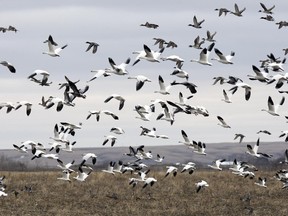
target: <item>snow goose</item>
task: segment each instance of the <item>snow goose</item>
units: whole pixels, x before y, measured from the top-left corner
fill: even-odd
[[[255,182],[256,185],[267,188],[266,183],[267,179],[265,178],[263,178],[259,177],[258,180],[258,182]]]
[[[117,75],[124,75],[128,74],[128,71],[126,69],[127,66],[130,62],[130,58],[128,58],[125,62],[118,65],[116,65],[113,59],[109,57],[108,60],[112,68],[113,69],[108,72],[113,73]]]
[[[165,109],[157,116],[156,120],[164,120],[170,122],[171,126],[174,123],[175,119],[174,117],[175,113],[174,111],[170,111],[165,103],[162,107],[163,108]]]
[[[180,82],[172,81],[174,82],[170,83],[171,86],[176,85],[182,85],[189,89],[191,93],[192,94],[198,93],[197,92],[197,88],[196,90],[197,85],[195,85],[195,84],[191,82],[186,82],[188,81],[184,82]]]
[[[225,102],[228,103],[232,103],[230,94],[229,97],[227,93],[227,92],[223,89],[222,93],[223,92],[224,99],[221,100]]]
[[[225,121],[221,116],[217,116],[217,119],[221,122],[219,123],[217,124],[221,126],[224,128],[231,128]]]
[[[151,129],[146,128],[142,126],[139,127],[142,129],[142,130],[140,134],[141,137],[142,135],[144,136],[153,137],[151,138],[156,138],[156,128],[154,127]]]
[[[222,16],[223,13],[226,17],[227,13],[228,13],[231,11],[225,8],[217,8],[213,10],[218,11],[219,11],[218,14],[219,17]]]
[[[193,45],[189,45],[189,47],[197,49],[204,49],[201,47],[202,43],[203,45],[205,41],[203,38],[200,42],[200,36],[198,36],[194,39],[193,43],[194,41]]]
[[[92,70],[90,71],[92,72],[96,72],[96,74],[89,80],[86,82],[90,82],[100,77],[101,76],[108,77],[106,76],[111,76],[111,72],[110,72],[111,70],[107,68],[106,69]]]
[[[75,129],[81,129],[82,127],[82,123],[80,122],[79,124],[75,124],[67,122],[63,122],[63,121],[59,123],[66,128],[65,129],[65,130],[69,130],[68,134],[71,134],[73,137],[75,134]]]
[[[165,175],[164,178],[167,177],[171,172],[175,178],[176,177],[178,169],[177,167],[173,166],[166,166],[167,170]]]
[[[230,11],[230,13],[235,15],[236,16],[240,17],[244,15],[241,14],[246,10],[245,6],[242,10],[239,10],[239,8],[237,4],[235,2],[234,7],[234,11]]]
[[[48,40],[44,41],[44,43],[48,42],[48,52],[43,52],[43,54],[46,54],[53,57],[58,57],[60,56],[59,53],[68,46],[67,44],[61,47],[55,48],[56,45],[57,47],[57,43],[54,42],[52,37],[53,36],[49,35]]]
[[[106,103],[110,101],[110,100],[114,98],[115,99],[119,101],[119,110],[120,110],[124,107],[125,99],[125,98],[120,95],[116,94],[113,94],[111,95],[103,101],[105,102],[103,103]]]
[[[231,51],[230,55],[226,55],[226,56],[222,54],[222,53],[219,49],[215,48],[214,49],[214,50],[216,54],[219,57],[217,58],[213,58],[210,60],[215,60],[221,63],[226,64],[232,64],[234,63],[230,60],[234,57],[235,53],[236,52]]]
[[[275,8],[275,5],[271,6],[273,7],[268,8],[262,3],[260,1],[260,4],[262,8],[263,9],[258,11],[264,13],[269,14],[273,14],[272,10]]]
[[[187,101],[193,97],[193,95],[187,96],[189,97],[184,97],[182,93],[183,92],[179,92],[178,99],[179,97],[179,102],[177,104],[181,106],[187,106]]]
[[[211,33],[208,29],[207,31],[207,37],[206,38],[202,38],[205,40],[211,42],[216,42],[216,40],[214,39],[214,35],[215,36],[217,32],[214,32],[212,35]]]
[[[249,144],[247,144],[247,149],[249,149],[245,152],[252,156],[259,158],[261,157],[270,158],[273,156],[271,155],[269,155],[265,153],[258,152],[259,147],[260,139],[258,138],[256,143],[252,149],[252,146]]]
[[[179,143],[181,143],[189,147],[190,148],[194,148],[193,143],[189,138],[184,130],[181,130],[181,134],[184,140],[185,141],[179,141]]]
[[[88,46],[86,50],[87,53],[90,49],[92,49],[92,53],[95,54],[97,51],[99,44],[95,42],[87,41],[85,42],[89,45]]]
[[[10,113],[12,110],[13,108],[15,110],[16,105],[11,102],[4,102],[0,103],[0,109],[2,109],[4,107],[8,108],[6,109],[6,113]]]
[[[41,157],[45,157],[44,158],[56,160],[59,159],[59,155],[57,154],[45,154],[47,153],[43,154],[42,153]]]
[[[276,74],[270,77],[270,78],[267,82],[267,84],[270,84],[276,81],[276,83],[275,88],[278,89],[282,87],[284,83],[286,83],[288,80],[288,73],[282,74],[278,73],[280,74]],[[279,90],[279,93],[283,93],[285,92],[280,92]]]
[[[179,66],[174,67],[174,71],[169,75],[174,75],[180,78],[185,78],[188,82],[189,76],[188,72],[184,71],[182,68],[183,64],[182,63],[178,65]]]
[[[279,138],[286,136],[285,141],[286,142],[288,142],[288,130],[284,130],[286,131],[281,131],[281,135],[280,133]]]
[[[263,133],[268,135],[272,135],[270,134],[272,133],[267,130],[260,130],[256,133],[258,134]]]
[[[28,79],[37,83],[39,83],[39,85],[44,86],[50,86],[48,85],[52,84],[52,82],[48,83],[48,79],[50,75],[50,73],[44,70],[38,70],[40,69],[36,70],[32,73],[32,74],[28,76]],[[42,79],[39,80],[34,77],[37,76],[42,76]]]
[[[50,96],[47,101],[45,107],[45,109],[49,109],[50,108],[56,104],[57,104],[56,107],[56,111],[59,112],[63,109],[65,103],[66,105],[66,102],[62,99],[58,97],[52,96]]]
[[[119,120],[119,117],[112,112],[108,110],[101,110],[99,111],[95,110],[91,110],[86,118],[87,119],[88,119],[93,115],[97,116],[96,117],[96,120],[99,121],[100,119],[100,114],[105,113],[103,114],[109,115],[115,120]]]
[[[186,164],[182,164],[183,168],[182,167],[181,173],[183,173],[187,171],[190,175],[193,173],[196,168],[195,165],[197,165],[193,162],[189,162]]]
[[[268,98],[268,110],[266,109],[262,109],[262,111],[265,111],[270,114],[274,116],[279,116],[278,112],[277,112],[280,105],[283,105],[285,101],[285,97],[283,96],[279,104],[274,104],[273,100],[272,99],[270,95]]]
[[[123,161],[119,160],[117,164],[116,162],[113,168],[113,172],[122,173],[123,163]]]
[[[75,160],[73,160],[70,162],[66,164],[64,164],[62,160],[58,159],[57,158],[58,165],[57,163],[57,167],[61,168],[63,170],[67,170],[73,172],[75,171],[72,169],[71,168],[72,166],[75,162]]]
[[[26,150],[28,150],[27,146],[23,145],[19,146],[15,144],[13,144],[13,146],[15,149],[16,150],[22,153],[28,153],[28,151]]]
[[[195,142],[197,141],[193,141],[193,145],[195,150],[192,152],[202,155],[206,155],[206,151],[205,153],[206,148],[206,144],[201,142],[202,141]]]
[[[233,94],[238,90],[238,87],[244,88],[245,90],[245,99],[247,102],[250,98],[251,94],[251,86],[243,82],[237,82],[234,87],[233,87],[228,91],[232,91],[232,95]]]
[[[36,158],[39,158],[46,153],[42,150],[34,148],[32,148],[32,151],[33,157],[30,159],[33,160]]]
[[[157,158],[153,161],[160,163],[162,163],[165,157],[166,156],[162,156],[162,157],[158,154],[157,153]]]
[[[0,64],[8,68],[11,73],[16,73],[16,70],[14,66],[10,63],[6,61],[0,61]]]
[[[8,196],[8,194],[3,191],[0,191],[0,197],[3,196]]]
[[[139,116],[134,117],[140,119],[142,120],[145,121],[150,121],[150,117],[152,114],[150,110],[145,111],[144,112],[141,108],[137,107],[136,109],[135,107],[135,110],[138,114]],[[150,109],[150,107],[148,108]]]
[[[260,71],[259,68],[258,68],[254,65],[252,65],[252,68],[255,74],[254,76],[252,75],[246,75],[248,76],[250,80],[257,80],[261,82],[267,82],[269,80],[268,75],[268,71],[269,73],[268,69],[263,70],[265,71]]]
[[[117,139],[118,138],[112,135],[108,135],[106,136],[105,137],[105,138],[102,144],[104,147],[105,143],[106,145],[109,140],[111,141],[111,147],[113,147],[116,142]]]
[[[110,132],[112,132],[116,134],[124,134],[125,132],[122,128],[118,127],[112,127],[110,130]]]
[[[67,83],[69,87],[72,91],[72,93],[75,97],[86,98],[85,92],[87,92],[89,88],[89,86],[87,85],[82,89],[81,89],[76,86],[76,82],[71,81],[67,76],[64,76],[66,81],[67,81]]]
[[[115,162],[111,161],[110,162],[108,166],[107,170],[102,170],[102,172],[108,173],[114,175],[116,174],[113,172],[114,165],[115,167]]]
[[[88,171],[89,172],[84,172],[82,168],[81,169],[81,165],[79,168],[79,172],[76,173],[78,174],[76,177],[72,177],[78,181],[82,182],[86,180],[87,177],[91,174],[92,170]]]
[[[17,104],[15,108],[15,110],[17,110],[22,106],[26,106],[26,115],[29,116],[31,112],[32,107],[32,103],[31,103],[27,101],[20,101],[18,102],[17,103]]]
[[[95,153],[87,153],[83,155],[81,165],[80,163],[80,167],[84,165],[87,161],[87,160],[91,158],[93,166],[94,164],[95,166],[97,159],[97,155],[96,157]]]
[[[62,151],[69,152],[73,152],[73,147],[76,143],[76,141],[75,141],[71,143],[69,141],[65,143],[65,147],[61,148]]]
[[[132,53],[135,54],[139,54],[136,57],[135,61],[132,66],[133,66],[139,62],[142,59],[146,60],[150,62],[160,62],[159,59],[160,55],[163,53],[164,49],[165,48],[160,49],[159,51],[155,51],[151,50],[148,46],[144,44],[144,46],[143,44],[144,50],[140,51],[136,51]]]
[[[158,79],[160,90],[156,91],[153,92],[158,93],[165,95],[170,94],[169,91],[171,87],[171,85],[167,85],[166,87],[163,79],[161,75],[160,76],[159,74]]]
[[[243,139],[244,139],[245,135],[238,133],[236,133],[234,139],[235,140],[239,138],[239,143],[242,143]]]
[[[196,16],[194,16],[193,19],[193,24],[188,24],[188,26],[192,26],[192,27],[200,29],[198,28],[202,28],[201,24],[206,20],[204,19],[200,21],[198,21]]]
[[[219,81],[220,85],[222,85],[227,82],[227,78],[220,76],[216,77],[213,77],[214,81],[212,85],[216,85]]]
[[[157,183],[157,180],[156,179],[152,177],[149,177],[145,179],[144,184],[142,188],[144,188],[148,185],[150,185],[152,187],[153,186],[156,181]]]
[[[219,159],[215,161],[214,161],[212,165],[210,164],[208,164],[208,168],[209,167],[213,169],[221,171],[222,169],[220,166],[222,162],[226,161],[226,159]]]
[[[184,61],[185,60],[176,55],[172,55],[165,57],[161,57],[160,59],[164,61],[168,61],[167,60],[175,62],[177,66],[181,65]]]
[[[67,143],[69,142],[67,138],[68,136],[67,130],[66,132],[64,131],[59,130],[58,125],[59,124],[55,124],[54,129],[54,137],[50,137],[50,139],[52,139],[57,142],[63,143]]]
[[[136,75],[138,76],[129,76],[128,79],[135,79],[137,80],[136,85],[136,91],[140,90],[143,86],[145,82],[152,82],[150,79],[145,76],[141,75]]]
[[[209,45],[208,48],[201,49],[203,50],[200,52],[200,56],[199,59],[192,59],[191,62],[197,62],[201,64],[206,65],[212,66],[212,65],[208,60],[210,53],[213,48],[215,44],[216,43],[213,43]]]
[[[69,170],[63,170],[62,173],[62,177],[57,178],[58,180],[69,181],[70,183],[71,179],[70,181],[70,175],[71,171]]]
[[[208,187],[209,186],[207,182],[203,180],[202,180],[199,182],[195,183],[196,187],[197,187],[196,191],[197,193],[202,189],[200,188]]]

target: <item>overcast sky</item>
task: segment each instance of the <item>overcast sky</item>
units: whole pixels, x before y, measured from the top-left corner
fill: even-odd
[[[274,84],[268,85],[247,79],[247,74],[253,75],[252,65],[260,66],[259,60],[266,58],[267,54],[272,53],[277,57],[285,58],[282,49],[287,47],[287,28],[278,29],[277,22],[288,19],[286,10],[288,3],[284,1],[272,1],[276,5],[273,16],[276,22],[270,22],[259,18],[266,15],[257,11],[261,9],[259,1],[238,1],[239,8],[247,7],[241,18],[230,14],[220,17],[214,9],[223,7],[232,10],[235,2],[227,1],[147,1],[130,1],[51,1],[47,2],[37,1],[14,2],[10,1],[1,1],[0,16],[0,26],[5,27],[11,25],[19,29],[17,33],[12,32],[0,33],[1,60],[5,60],[13,64],[17,70],[14,75],[1,65],[0,94],[0,102],[15,102],[23,100],[33,103],[31,116],[26,116],[24,108],[6,114],[5,109],[0,110],[1,122],[1,148],[12,148],[12,143],[19,144],[23,141],[32,140],[48,145],[55,124],[64,121],[76,124],[82,122],[83,126],[70,141],[77,141],[76,147],[101,147],[105,135],[109,135],[111,127],[117,126],[124,129],[125,134],[119,136],[115,146],[144,145],[176,145],[182,138],[180,131],[184,129],[191,139],[208,143],[233,141],[235,133],[242,133],[246,136],[244,141],[255,142],[259,136],[264,141],[283,141],[279,136],[281,131],[288,129],[284,116],[288,114],[288,100],[279,109],[280,116],[276,117],[260,110],[267,107],[268,96],[272,97],[275,103],[279,102],[282,96],[275,88]],[[173,86],[170,90],[170,95],[164,96],[153,92],[159,89],[157,77],[161,74],[166,84],[176,80],[180,82],[185,80],[170,75],[176,63],[167,61],[158,63],[153,63],[142,60],[132,67],[136,55],[131,52],[143,49],[143,43],[153,50],[160,50],[154,43],[153,37],[163,38],[167,41],[173,40],[179,47],[165,49],[162,56],[177,55],[185,60],[183,67],[190,75],[189,81],[197,85],[197,92],[188,104],[203,106],[209,111],[209,117],[181,114],[176,114],[172,127],[168,122],[155,119],[161,111],[160,105],[156,105],[156,112],[152,114],[150,123],[134,118],[138,115],[133,109],[136,104],[145,105],[158,98],[177,102],[180,90],[187,97],[191,93],[183,86]],[[65,82],[64,75],[74,81],[81,79],[77,86],[84,87],[93,76],[92,70],[109,68],[108,57],[111,57],[118,65],[130,57],[131,61],[127,68],[131,76],[142,74],[151,79],[152,83],[146,83],[140,91],[135,90],[135,80],[130,80],[125,76],[101,77],[89,83],[90,88],[85,99],[75,99],[76,107],[65,106],[61,112],[57,112],[54,107],[46,109],[38,105],[42,96],[51,96],[63,97],[63,90],[58,90],[58,83]],[[199,57],[200,50],[188,47],[197,36],[206,37],[206,30],[213,32],[217,31],[215,47],[225,54],[235,51],[234,65],[225,65],[215,61],[211,67],[189,61]],[[223,89],[231,89],[231,85],[212,85],[214,76],[228,77],[230,75],[239,77],[252,86],[252,94],[249,101],[244,100],[244,90],[240,89],[233,95],[231,105],[221,101]],[[51,86],[44,88],[26,78],[37,69],[47,70],[50,74]],[[58,57],[51,57],[41,53],[48,50],[47,43],[43,43],[51,35],[60,46],[68,44]],[[111,110],[120,117],[117,122],[108,116],[101,116],[99,123],[93,117],[86,121],[89,110],[104,110]],[[141,131],[140,126],[157,129],[157,133],[169,136],[166,140],[139,136]],[[118,101],[112,100],[108,103],[104,103],[105,98],[116,93],[121,95],[127,99],[123,110],[118,111]],[[96,54],[85,52],[87,46],[86,41],[95,41],[100,45]],[[195,14],[199,20],[206,19],[200,30],[189,26]],[[219,127],[217,117],[222,116],[231,127],[231,129]],[[139,26],[146,21],[160,25],[156,30]],[[272,135],[257,134],[256,132],[265,129],[271,131]],[[270,1],[262,1],[269,7],[273,6]],[[209,58],[216,57],[213,50]],[[287,84],[280,89],[288,90]],[[210,43],[206,42],[203,47],[207,47]],[[270,71],[270,75],[277,74]]]

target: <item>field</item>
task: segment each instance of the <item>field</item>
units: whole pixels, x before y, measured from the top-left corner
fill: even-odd
[[[22,172],[1,172],[0,175],[5,175],[6,192],[8,193],[8,197],[0,197],[0,215],[104,215],[187,215],[250,215],[287,215],[287,199],[288,193],[287,189],[282,189],[282,183],[274,178],[275,171],[257,171],[255,179],[244,178],[233,174],[226,169],[222,171],[196,170],[191,176],[187,173],[178,173],[176,177],[170,175],[165,178],[165,169],[162,171],[151,171],[148,175],[156,178],[157,182],[152,186],[143,187],[140,183],[133,188],[129,183],[129,177],[137,177],[129,173],[112,175],[99,171],[92,172],[85,182],[79,182],[73,179],[70,183],[56,179],[61,176],[61,172],[57,171]],[[209,186],[196,193],[196,187],[195,183],[203,179],[207,181]],[[267,189],[254,184],[259,176],[267,177]],[[31,191],[25,189],[25,187],[31,187]]]

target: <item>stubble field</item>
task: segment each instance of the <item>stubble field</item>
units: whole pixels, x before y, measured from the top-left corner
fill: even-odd
[[[109,174],[98,171],[92,172],[85,182],[79,182],[74,179],[70,182],[58,180],[57,178],[61,176],[61,172],[57,171],[29,172],[1,172],[1,176],[6,175],[5,183],[7,186],[6,190],[8,197],[0,197],[0,215],[109,215],[206,215],[279,215],[288,215],[287,199],[288,193],[287,189],[282,189],[282,183],[277,180],[273,177],[276,172],[270,171],[258,171],[254,179],[245,178],[232,174],[229,170],[219,171],[196,170],[191,176],[187,173],[178,173],[176,177],[170,176],[165,177],[165,171],[150,171],[149,176],[156,178],[157,182],[151,187],[142,188],[143,184],[139,183],[133,188],[129,183],[129,177],[137,177],[131,173],[119,174],[114,176]],[[195,183],[203,179],[208,182],[209,187],[202,189],[197,194]],[[260,187],[254,184],[259,176],[267,177],[267,188]],[[31,191],[25,189],[25,187],[31,187]]]

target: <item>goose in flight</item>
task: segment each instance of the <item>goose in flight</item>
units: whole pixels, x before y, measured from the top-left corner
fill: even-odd
[[[173,166],[166,166],[167,170],[165,175],[164,178],[167,177],[171,172],[175,178],[176,177],[178,169],[177,167]]]
[[[260,130],[256,133],[258,134],[263,133],[268,135],[272,135],[270,134],[272,133],[267,130]]]
[[[259,177],[258,180],[258,182],[255,182],[256,185],[267,188],[266,184],[267,180],[268,179]]]
[[[136,51],[132,53],[135,54],[139,54],[136,57],[135,61],[132,66],[133,66],[139,62],[142,59],[146,60],[150,62],[160,62],[159,59],[160,55],[163,53],[164,49],[165,48],[160,49],[159,51],[155,51],[151,50],[148,46],[144,44],[144,46],[143,44],[144,50],[140,51]]]
[[[225,102],[228,103],[232,103],[231,98],[231,96],[228,96],[227,91],[226,93],[225,89],[223,89],[223,93],[224,99],[221,99]]]
[[[152,187],[153,186],[156,181],[157,183],[157,180],[156,179],[152,177],[149,177],[145,179],[144,184],[142,188],[148,187],[146,186],[149,185]]]
[[[193,19],[193,24],[188,24],[188,26],[192,26],[192,27],[200,29],[198,28],[202,28],[201,24],[206,20],[204,19],[200,21],[198,21],[196,16],[194,16]]]
[[[268,72],[268,69],[263,70],[265,71],[260,71],[259,68],[254,65],[252,65],[253,72],[255,73],[255,76],[251,75],[246,75],[248,76],[250,80],[257,80],[261,82],[265,82],[269,81],[268,74],[269,70]]]
[[[160,76],[159,74],[158,79],[160,90],[156,91],[153,92],[158,93],[165,95],[170,94],[169,91],[172,85],[167,85],[166,87],[163,79],[161,75]]]
[[[262,111],[265,111],[270,114],[274,116],[279,116],[278,111],[277,113],[279,106],[283,105],[285,101],[285,97],[283,96],[279,104],[274,104],[273,100],[272,99],[270,95],[268,98],[268,110],[266,109],[262,109]]]
[[[155,40],[154,46],[155,45],[159,44],[158,45],[159,49],[160,49],[164,48],[164,44],[168,43],[163,39],[161,38],[153,38],[153,40]]]
[[[244,139],[245,135],[238,133],[236,133],[234,139],[235,140],[239,138],[239,143],[242,143],[243,139]]]
[[[46,54],[53,57],[60,57],[59,53],[68,46],[67,44],[61,47],[56,47],[58,48],[54,47],[57,46],[57,43],[55,43],[51,35],[49,35],[48,40],[44,41],[44,43],[48,42],[48,52],[43,52],[43,54]]]
[[[102,172],[108,173],[114,175],[115,175],[114,171],[113,171],[115,164],[115,162],[111,161],[110,162],[108,165],[108,168],[106,170],[102,170]]]
[[[258,11],[264,13],[269,14],[273,14],[272,10],[275,8],[275,5],[271,6],[273,7],[268,8],[262,3],[260,1],[260,4],[262,8],[263,9]]]
[[[202,180],[199,182],[195,183],[196,187],[197,187],[196,192],[198,193],[202,188],[206,187],[210,186],[209,185],[206,181]]]
[[[181,130],[182,138],[183,136],[184,141],[179,141],[179,143],[181,143],[189,147],[190,148],[194,148],[193,143],[189,138],[184,130]]]
[[[36,70],[32,73],[32,74],[28,76],[28,80],[29,78],[30,80],[35,82],[42,86],[48,86],[53,83],[52,82],[48,82],[48,79],[50,75],[50,73],[44,70],[38,70],[40,69]],[[42,78],[40,79],[38,79],[34,76],[42,76]]]
[[[194,40],[194,44],[193,45],[189,45],[189,47],[197,49],[204,49],[200,46],[203,44],[204,44],[205,40],[202,38],[201,42],[200,40],[200,36],[198,35]]]
[[[180,78],[185,78],[187,82],[189,78],[189,76],[188,72],[184,71],[182,68],[182,64],[176,67],[174,67],[174,71],[169,75],[174,75]]]
[[[113,73],[117,75],[124,75],[128,74],[128,71],[126,69],[127,66],[130,62],[130,58],[128,58],[125,62],[118,65],[116,65],[113,59],[109,57],[108,60],[112,68],[113,69],[108,72]]]
[[[243,82],[237,82],[234,87],[233,87],[228,91],[232,91],[232,95],[233,94],[238,90],[238,87],[244,88],[245,90],[245,99],[247,102],[250,98],[251,94],[251,86]]]
[[[198,86],[193,83],[185,81],[186,82],[178,82],[174,81],[170,84],[171,86],[176,85],[182,85],[189,89],[191,94],[195,94],[197,93],[197,89],[195,88]]]
[[[234,11],[230,11],[230,13],[235,15],[236,16],[240,17],[244,15],[241,14],[246,10],[245,6],[242,10],[239,10],[239,8],[237,4],[235,2],[234,7]]]
[[[227,13],[228,13],[231,11],[225,8],[216,8],[215,11],[219,11],[218,14],[219,17],[223,15],[223,13],[226,17]]]
[[[119,135],[122,134],[126,133],[125,132],[122,128],[118,127],[112,127],[110,130],[110,132],[112,132]]]
[[[159,25],[152,23],[150,23],[146,21],[144,24],[140,24],[140,26],[145,26],[143,27],[156,29],[160,26]]]
[[[105,137],[105,138],[102,144],[104,146],[110,139],[111,143],[111,147],[113,147],[116,142],[117,139],[118,138],[112,135],[108,135],[106,136]]]
[[[110,72],[111,70],[107,68],[106,69],[92,70],[90,71],[92,72],[96,72],[96,74],[89,80],[86,82],[90,82],[100,77],[101,76],[102,76],[106,77],[111,76],[111,72]]]
[[[220,76],[216,77],[213,77],[214,81],[212,85],[216,85],[219,81],[220,85],[222,85],[227,82],[227,78]]]
[[[83,89],[81,89],[76,86],[76,82],[71,81],[67,76],[64,76],[66,81],[67,81],[67,83],[69,87],[72,91],[73,92],[71,94],[75,97],[86,98],[86,95],[83,95],[88,91],[89,87],[87,84]]]
[[[209,45],[208,48],[201,49],[203,50],[200,52],[200,56],[199,59],[192,59],[191,62],[197,62],[201,64],[206,65],[212,66],[212,64],[208,61],[209,55],[215,44],[216,43],[213,43]]]
[[[222,169],[220,166],[222,162],[226,161],[226,159],[219,159],[215,161],[214,161],[212,165],[210,164],[208,164],[208,168],[209,167],[213,169],[221,171]]]
[[[70,182],[71,181],[70,178],[71,171],[69,170],[63,170],[62,173],[62,177],[57,178],[58,180],[69,181]]]
[[[171,55],[166,57],[161,57],[160,59],[164,61],[168,61],[166,60],[172,61],[176,63],[176,66],[181,67],[182,63],[183,64],[184,61],[185,60],[176,55]]]
[[[206,33],[207,35],[207,37],[202,39],[210,42],[216,42],[215,38],[214,40],[214,36],[215,36],[217,32],[215,31],[212,35],[211,33],[208,29]]]
[[[75,129],[81,129],[82,127],[82,123],[80,122],[79,124],[75,124],[67,122],[62,121],[62,122],[59,123],[66,129],[64,130],[68,130],[68,134],[71,134],[73,137],[75,134]]]
[[[260,139],[258,138],[256,143],[252,149],[252,146],[249,144],[247,144],[247,149],[249,149],[245,152],[252,156],[259,158],[261,157],[270,158],[273,156],[271,155],[269,155],[265,153],[258,152],[259,147]]]
[[[135,79],[137,80],[136,85],[136,91],[140,90],[143,86],[145,82],[152,82],[150,79],[145,76],[141,75],[136,75],[138,76],[129,76],[128,79]]]
[[[271,22],[275,21],[274,17],[268,14],[266,16],[262,17],[259,18],[262,19],[269,21],[273,21]]]
[[[214,48],[214,50],[216,54],[219,57],[217,58],[213,58],[210,60],[215,60],[221,63],[226,64],[232,64],[234,63],[230,60],[234,57],[235,53],[236,52],[231,51],[230,55],[226,55],[226,56],[222,54],[222,52],[216,48]]]
[[[8,68],[8,70],[12,73],[16,73],[16,70],[14,66],[10,63],[6,61],[0,61],[0,64]]]
[[[286,142],[288,142],[288,130],[284,130],[286,131],[281,131],[281,135],[280,133],[279,138],[286,136],[285,141]]]
[[[201,155],[206,155],[206,151],[205,153],[206,148],[206,144],[199,141],[198,142],[194,141],[193,142],[193,146],[195,150],[192,152],[194,152]]]
[[[17,110],[22,106],[26,106],[26,115],[29,116],[31,112],[32,108],[32,103],[31,103],[27,101],[20,101],[15,104],[17,104],[15,108],[15,110]]]
[[[100,115],[103,113],[107,115],[109,115],[115,120],[119,120],[119,117],[112,112],[108,110],[99,110],[101,111],[95,110],[91,110],[86,118],[87,120],[93,115],[97,116],[96,117],[97,123],[100,119]]]
[[[153,161],[160,163],[162,163],[165,157],[166,156],[162,156],[162,157],[158,154],[157,153],[157,158]]]
[[[89,44],[86,50],[87,53],[90,49],[92,49],[92,53],[95,54],[97,51],[99,44],[95,42],[87,41],[85,42],[88,44]]]
[[[82,163],[81,161],[80,167],[81,167],[90,159],[92,160],[92,164],[95,165],[97,160],[97,155],[96,157],[95,153],[87,153],[83,155],[82,158]]]
[[[78,181],[82,182],[86,180],[87,177],[91,174],[92,170],[88,171],[89,172],[84,172],[82,168],[81,169],[81,165],[79,168],[79,172],[77,172],[77,176],[72,178],[76,179]]]
[[[190,175],[193,173],[196,168],[195,165],[197,165],[193,162],[188,162],[187,164],[183,164],[182,163],[183,167],[181,171],[181,173],[183,173],[187,171]]]
[[[72,167],[75,162],[75,160],[73,160],[70,162],[66,164],[62,163],[64,162],[59,159],[57,159],[58,165],[57,163],[57,167],[61,168],[63,170],[68,170],[72,172],[74,172],[74,170],[70,168]]]
[[[119,110],[120,110],[124,107],[125,99],[125,98],[120,95],[116,94],[113,94],[111,95],[103,101],[105,102],[103,103],[106,103],[110,101],[110,100],[114,98],[115,99],[119,101]]]
[[[217,119],[221,122],[219,123],[217,124],[221,126],[224,128],[231,128],[224,120],[221,116],[217,116]]]

